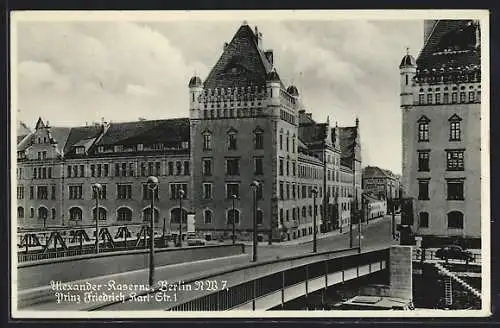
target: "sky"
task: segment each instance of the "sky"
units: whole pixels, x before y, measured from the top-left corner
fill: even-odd
[[[139,118],[152,119],[164,119],[188,116],[188,81],[195,73],[204,80],[222,53],[224,42],[229,42],[246,17],[235,15],[234,20],[208,21],[179,20],[173,21],[17,21],[17,56],[11,64],[15,66],[18,118],[33,129],[38,117],[54,126],[78,126],[100,121],[114,122],[133,121]],[[325,122],[328,115],[333,125],[337,121],[340,126],[353,126],[357,115],[360,122],[363,166],[374,165],[401,174],[401,116],[399,104],[399,64],[407,49],[416,57],[422,46],[423,21],[419,20],[266,20],[247,20],[250,26],[256,26],[263,35],[263,48],[274,50],[275,66],[285,85],[293,84],[297,86],[306,110],[319,122]]]

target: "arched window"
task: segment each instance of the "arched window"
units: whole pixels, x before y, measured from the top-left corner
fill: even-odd
[[[420,212],[419,215],[419,227],[422,228],[428,228],[429,226],[429,213],[427,212]]]
[[[182,223],[185,224],[187,223],[187,212],[183,207],[182,211],[177,207],[175,208],[173,208],[170,213],[171,219],[171,223],[179,223],[181,215],[182,215]]]
[[[143,221],[146,222],[150,222],[151,218],[151,209],[152,208],[148,207],[143,210]],[[158,209],[155,208],[154,211],[154,222],[158,222],[159,220],[159,213]]]
[[[122,207],[117,210],[117,221],[132,221],[132,210],[126,207]]]
[[[262,210],[260,209],[258,209],[256,213],[257,224],[260,225],[264,224],[263,223],[264,214]]]
[[[228,132],[227,143],[228,141],[228,149],[232,150],[236,150],[237,148],[237,132],[235,129],[231,128]]]
[[[210,132],[204,132],[203,135],[203,150],[211,150],[212,148],[212,136]]]
[[[234,223],[239,225],[240,221],[240,214],[239,210],[235,209],[231,209],[227,211],[227,224],[232,224],[234,219]]]
[[[448,213],[448,228],[451,229],[463,229],[463,213],[462,213],[458,211],[453,211]]]
[[[263,146],[264,142],[263,131],[259,129],[256,129],[254,133],[254,148],[257,149],[261,149],[265,148]]]
[[[204,223],[207,224],[211,224],[212,222],[212,211],[209,209],[205,209],[203,213],[204,219]]]
[[[17,214],[18,218],[24,218],[24,207],[21,207],[21,206],[17,208]]]
[[[74,207],[69,210],[70,216],[70,220],[73,221],[81,221],[82,219],[82,210],[78,207]]]
[[[55,220],[56,218],[56,209],[54,208],[51,209],[52,219]]]
[[[99,207],[99,220],[103,221],[106,220],[107,216],[107,211],[103,207]],[[92,211],[93,220],[95,221],[97,216],[97,212],[95,207]]]
[[[45,207],[39,207],[38,210],[38,218],[41,219],[47,219],[48,217],[48,209]]]
[[[312,207],[313,206],[309,205],[309,216],[312,216]]]

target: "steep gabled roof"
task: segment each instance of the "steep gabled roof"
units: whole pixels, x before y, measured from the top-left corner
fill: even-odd
[[[268,60],[263,52],[258,45],[257,37],[249,26],[244,23],[238,30],[231,41],[225,48],[221,56],[209,74],[204,83],[204,88],[229,88],[247,86],[251,85],[260,86],[265,85],[267,74],[272,71],[273,66]]]
[[[18,121],[16,134],[18,138],[19,137],[23,137],[31,133],[31,131],[24,122],[20,121]]]
[[[299,124],[299,138],[310,148],[314,148],[315,145],[319,146],[323,145],[324,141],[326,137],[328,126],[326,123],[309,123],[305,124]]]
[[[181,118],[177,119],[141,121],[119,123],[111,123],[109,127],[103,136],[96,144],[100,146],[123,145],[150,144],[162,143],[166,145],[173,144],[177,144],[180,142],[190,140],[190,127],[188,118]]]
[[[432,69],[463,67],[480,65],[480,48],[476,48],[476,26],[472,20],[439,20],[435,25],[420,54],[417,59],[417,63],[418,69]]]
[[[392,178],[392,172],[388,170],[385,170],[375,166],[368,166],[363,169],[363,178]]]

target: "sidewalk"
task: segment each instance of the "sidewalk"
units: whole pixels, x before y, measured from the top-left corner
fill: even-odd
[[[269,247],[276,246],[284,246],[299,245],[311,242],[313,241],[313,235],[308,235],[303,237],[288,241],[277,242],[273,242],[273,244],[269,245],[267,241],[257,243],[259,247],[264,246],[269,246]],[[338,230],[333,231],[325,233],[317,233],[317,240],[323,239],[340,235],[349,234],[349,226],[344,227],[342,233]],[[386,218],[392,218],[386,215],[386,216],[374,219],[369,221],[367,225],[370,225],[381,222]],[[250,241],[237,241],[235,242],[248,246],[252,246],[254,242]],[[353,231],[357,231],[357,224],[353,224]],[[367,226],[366,222],[363,222],[362,230]]]

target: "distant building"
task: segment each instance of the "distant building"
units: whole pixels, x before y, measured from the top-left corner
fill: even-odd
[[[403,141],[403,183],[405,195],[414,199],[414,209],[417,215],[413,223],[413,231],[425,240],[440,240],[444,242],[450,242],[459,238],[479,241],[481,232],[481,188],[480,184],[481,168],[480,129],[481,95],[480,29],[479,22],[470,20],[437,20],[426,21],[424,45],[416,61],[410,54],[404,56],[399,67],[401,78],[401,100]]]
[[[189,119],[178,119],[121,123],[106,123],[80,127],[55,127],[49,126],[39,119],[33,132],[25,138],[17,147],[17,204],[18,227],[62,226],[89,225],[96,221],[95,198],[91,188],[92,184],[98,182],[104,187],[99,201],[100,217],[104,224],[142,223],[151,219],[150,195],[145,185],[148,176],[154,175],[159,178],[158,200],[155,204],[155,218],[162,222],[158,227],[163,229],[163,217],[168,230],[178,231],[177,225],[170,224],[179,222],[179,212],[178,189],[184,189],[187,196],[191,170],[189,155]],[[184,200],[183,211],[184,217],[190,206],[188,197]]]
[[[367,221],[382,217],[388,213],[387,208],[387,200],[384,198],[380,198],[373,194],[369,193],[363,193],[363,197],[366,203],[365,208],[366,213],[365,213]]]
[[[368,166],[363,168],[362,175],[363,191],[374,195],[379,198],[388,199],[395,199],[399,198],[399,180],[397,176],[390,171],[373,166]]]

